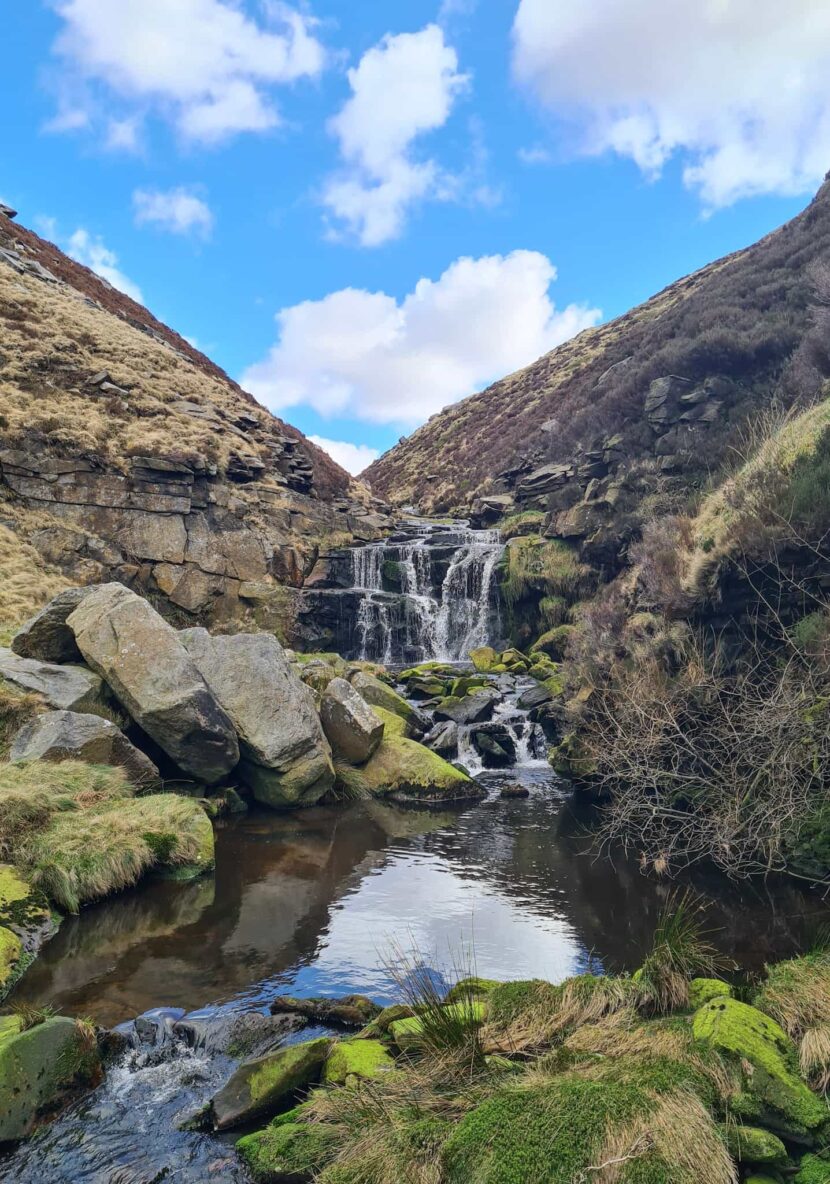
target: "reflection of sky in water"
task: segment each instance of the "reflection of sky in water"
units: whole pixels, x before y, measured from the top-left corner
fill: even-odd
[[[397,850],[385,866],[366,875],[358,889],[334,905],[330,922],[313,963],[300,969],[293,979],[293,989],[302,994],[319,993],[332,994],[354,989],[389,998],[396,993],[385,966],[394,949],[419,952],[429,964],[445,971],[470,966],[482,977],[545,978],[557,982],[585,966],[586,954],[570,924],[560,916],[541,916],[528,911],[524,900],[513,901],[487,888],[483,882],[460,879],[456,869],[439,856]]]

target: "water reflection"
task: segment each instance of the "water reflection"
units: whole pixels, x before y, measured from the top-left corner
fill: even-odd
[[[525,771],[533,783],[530,799],[504,800],[495,795],[481,804],[453,814],[405,812],[376,803],[311,810],[290,816],[258,813],[218,824],[216,876],[186,886],[159,881],[89,909],[65,923],[17,988],[15,996],[112,1025],[160,1004],[191,1009],[209,1004],[255,1005],[286,989],[306,994],[364,991],[381,1000],[395,994],[383,961],[394,942],[450,961],[462,945],[474,944],[477,972],[489,977],[545,977],[556,981],[593,963],[612,971],[636,968],[643,957],[669,886],[644,878],[633,862],[594,856],[580,819],[551,780],[549,770]],[[700,875],[694,883],[708,900],[717,943],[743,966],[758,970],[766,960],[789,955],[830,912],[824,903],[787,884],[772,891],[728,884],[715,875]]]

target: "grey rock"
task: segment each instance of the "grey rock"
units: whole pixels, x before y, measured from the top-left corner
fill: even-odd
[[[181,631],[178,637],[214,695],[232,721],[239,737],[241,758],[240,772],[259,802],[277,808],[315,804],[335,782],[330,749],[317,714],[313,694],[291,667],[279,642],[269,633],[212,636],[200,627]]]
[[[69,616],[68,623],[87,662],[103,677],[126,710],[184,772],[210,785],[218,782],[239,762],[239,748],[233,725],[175,632],[146,601],[120,584],[110,583],[95,588]]]
[[[87,587],[68,588],[56,596],[34,616],[22,626],[11,642],[11,650],[19,656],[54,663],[81,662],[82,658],[71,630],[66,623],[68,616],[91,590]]]
[[[107,693],[101,678],[96,674],[80,665],[59,665],[18,656],[8,649],[0,649],[0,675],[19,689],[39,694],[51,708],[94,713],[107,706]]]
[[[241,1065],[212,1100],[213,1125],[216,1130],[225,1130],[251,1123],[256,1119],[268,1119],[292,1098],[297,1091],[319,1079],[332,1042],[327,1038],[320,1038],[303,1044],[289,1046]]]
[[[458,755],[458,727],[456,723],[448,720],[437,724],[423,739],[423,743],[445,759],[451,759]]]
[[[336,677],[329,682],[322,695],[320,714],[323,729],[335,756],[350,764],[357,765],[365,763],[379,746],[384,734],[384,723],[346,679]]]
[[[553,697],[549,689],[543,683],[538,683],[522,693],[518,700],[518,707],[523,710],[530,710],[546,702],[550,701]]]
[[[484,721],[492,718],[495,705],[500,699],[498,692],[486,690],[470,692],[457,703],[445,702],[437,707],[434,714],[436,720],[448,720],[458,724],[467,725]]]
[[[161,785],[159,771],[149,757],[134,746],[115,724],[98,716],[70,711],[53,711],[39,716],[20,731],[14,739],[9,758],[11,763],[41,760],[58,763],[67,760],[77,760],[92,764],[110,765],[124,768],[132,784],[143,790],[159,789]]]

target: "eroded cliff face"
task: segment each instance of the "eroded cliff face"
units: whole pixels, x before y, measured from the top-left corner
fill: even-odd
[[[0,618],[13,625],[62,585],[116,579],[152,598],[167,614],[183,622],[255,619],[291,638],[297,594],[320,554],[334,546],[372,537],[387,524],[382,505],[301,434],[266,411],[199,352],[136,303],[8,217],[0,213],[0,493],[5,551],[17,551],[0,579]]]

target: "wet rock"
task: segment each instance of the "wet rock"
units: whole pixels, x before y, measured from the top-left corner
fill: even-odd
[[[517,702],[518,707],[522,710],[530,710],[552,700],[553,696],[549,688],[542,683],[539,683],[522,693]]]
[[[148,756],[135,747],[115,724],[98,716],[68,711],[54,711],[38,716],[30,723],[24,726],[14,739],[9,758],[11,763],[43,760],[57,763],[67,760],[79,760],[90,764],[111,765],[124,768],[132,784],[145,791],[161,789],[161,779],[157,768]]]
[[[414,739],[424,735],[430,726],[428,717],[421,711],[410,704],[400,695],[371,674],[360,671],[351,676],[351,684],[364,700],[372,706],[383,708],[396,714],[406,722],[408,735]]]
[[[68,616],[79,604],[91,589],[79,587],[67,589],[56,596],[34,616],[22,626],[11,642],[11,650],[19,656],[54,663],[81,662],[82,658],[73,634],[66,622]]]
[[[316,711],[313,695],[290,666],[276,637],[265,633],[213,637],[205,629],[187,629],[178,636],[239,735],[241,759],[240,772],[259,802],[277,808],[314,804],[335,782],[329,746]]]
[[[287,1047],[245,1063],[239,1067],[226,1084],[212,1099],[213,1127],[217,1130],[226,1130],[268,1118],[287,1106],[298,1091],[319,1080],[332,1043],[327,1037]]]
[[[82,666],[74,665],[59,665],[18,656],[8,649],[0,649],[0,676],[22,690],[39,694],[47,705],[56,709],[93,713],[107,707],[108,696],[101,677]]]
[[[31,1133],[40,1115],[46,1110],[55,1111],[70,1090],[80,1085],[93,1083],[100,1073],[100,1061],[96,1042],[81,1025],[66,1017],[53,1017],[21,1032],[21,1019],[16,1016],[0,1017],[0,1144],[21,1140]]]
[[[452,721],[446,721],[437,724],[422,740],[425,745],[446,759],[454,758],[458,753],[458,726]]]
[[[367,763],[362,768],[355,768],[338,762],[336,766],[338,784],[353,796],[366,798],[387,796],[396,801],[429,806],[455,801],[474,800],[484,796],[484,791],[469,775],[451,765],[425,746],[400,735],[396,735],[387,728],[380,746]]]
[[[175,632],[146,601],[121,585],[112,583],[96,587],[69,616],[68,623],[87,662],[103,677],[128,713],[185,772],[210,785],[225,777],[239,760],[239,748],[233,725]]]
[[[471,732],[471,741],[481,757],[486,768],[496,768],[505,767],[515,763],[516,755],[515,743],[509,730],[504,724],[490,724],[485,727],[477,728]]]
[[[469,725],[491,719],[493,714],[496,703],[501,699],[497,691],[484,689],[473,692],[460,699],[447,698],[441,701],[436,707],[434,714],[437,721],[451,721],[460,725]]]
[[[300,1015],[306,1020],[315,1024],[328,1025],[334,1024],[361,1028],[375,1019],[382,1011],[381,1007],[365,996],[359,995],[351,995],[333,999],[321,998],[299,999],[288,996],[279,996],[271,1002],[271,1014],[285,1014]]]
[[[527,787],[518,783],[506,785],[501,787],[500,792],[500,797],[507,799],[523,799],[529,797],[530,792]]]
[[[173,1029],[175,1035],[183,1040],[192,1048],[225,1053],[233,1057],[243,1057],[248,1059],[261,1056],[283,1042],[287,1036],[301,1029],[307,1022],[304,1016],[294,1013],[267,1015],[257,1011],[229,1017],[186,1015],[175,1023]]]
[[[135,1033],[140,1043],[158,1046],[169,1043],[173,1038],[174,1030],[177,1023],[185,1014],[184,1009],[176,1008],[158,1008],[144,1013],[136,1018],[133,1025]]]
[[[365,763],[376,750],[382,740],[384,732],[384,723],[358,693],[349,682],[341,678],[335,678],[328,685],[322,695],[320,717],[324,731],[336,758],[355,765]]]

